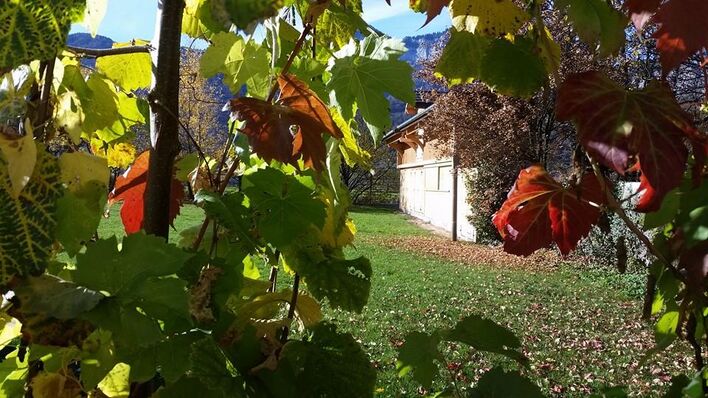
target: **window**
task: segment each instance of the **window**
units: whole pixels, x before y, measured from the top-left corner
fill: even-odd
[[[425,191],[438,191],[438,182],[439,184],[438,178],[439,176],[437,167],[429,167],[424,169],[425,173],[424,172],[425,182]]]
[[[439,185],[438,189],[441,191],[451,191],[452,177],[452,166],[444,166],[438,168],[439,176]]]

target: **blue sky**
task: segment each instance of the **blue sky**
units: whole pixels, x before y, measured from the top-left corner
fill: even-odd
[[[419,29],[425,20],[425,15],[416,13],[408,9],[408,0],[392,0],[392,7],[383,0],[364,0],[364,19],[380,30],[393,37],[411,36],[441,31],[450,26],[450,18],[446,10],[439,16],[423,29]],[[152,39],[155,19],[156,0],[109,0],[107,14],[99,28],[98,34],[109,37],[116,41],[128,41],[135,38]],[[78,24],[72,27],[72,32],[87,32],[84,27]]]

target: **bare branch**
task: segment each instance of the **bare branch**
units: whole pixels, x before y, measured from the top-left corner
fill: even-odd
[[[106,56],[121,55],[139,53],[149,53],[155,49],[150,45],[137,45],[133,46],[120,47],[105,49],[95,49],[71,46],[67,46],[67,50],[79,56],[82,56],[96,58]]]

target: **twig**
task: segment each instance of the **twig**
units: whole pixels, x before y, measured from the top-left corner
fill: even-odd
[[[216,181],[220,183],[221,174],[224,165],[226,161],[227,155],[231,147],[232,143],[236,137],[232,137],[235,126],[235,122],[232,123],[229,129],[229,138],[226,143],[221,159],[217,168]]]
[[[86,56],[96,58],[105,56],[120,55],[139,53],[149,53],[155,49],[150,45],[142,45],[140,46],[132,46],[120,47],[105,49],[95,49],[71,46],[66,47],[67,50],[79,56]]]
[[[281,76],[282,75],[286,74],[294,61],[295,58],[301,49],[304,43],[307,36],[312,29],[312,25],[308,23],[305,25],[303,30],[288,58],[281,72]],[[272,87],[266,101],[270,102],[274,99],[278,86],[277,80]]]
[[[294,277],[292,293],[287,317],[291,322],[294,318],[294,315],[296,310],[297,300],[299,292],[300,275],[296,273]],[[284,325],[280,341],[284,343],[287,341],[289,333],[289,327]]]
[[[218,191],[219,195],[223,194],[223,193],[228,185],[228,182],[235,172],[240,162],[239,159],[235,159],[235,160],[227,172],[224,179],[219,187]],[[206,217],[203,223],[192,247],[194,251],[198,249],[203,239],[209,224],[210,219]]]
[[[159,106],[168,114],[177,121],[177,122],[184,131],[192,143],[195,147],[199,155],[202,159],[206,167],[207,175],[209,180],[212,187],[216,186],[216,184],[210,169],[208,161],[205,154],[191,133],[181,120],[170,110],[164,106],[158,101],[154,101],[154,105],[155,104]]]
[[[598,163],[588,156],[594,172],[600,183],[602,191],[605,191],[608,203],[608,208],[617,214],[624,223],[655,257],[661,261],[674,275],[678,279],[685,282],[685,278],[657,248],[638,226],[631,220],[607,186]]]

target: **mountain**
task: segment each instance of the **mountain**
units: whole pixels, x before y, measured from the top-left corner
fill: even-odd
[[[444,37],[446,32],[439,32],[422,35],[406,37],[402,39],[407,49],[406,53],[399,58],[405,61],[411,65],[414,71],[419,71],[422,67],[422,61],[432,56],[436,43]],[[412,116],[405,112],[406,104],[394,98],[389,97],[393,126],[395,127]],[[440,90],[441,88],[424,81],[421,79],[414,77],[414,81],[416,90],[427,90],[436,89]]]
[[[94,49],[101,49],[112,48],[114,41],[110,38],[104,36],[98,35],[94,37],[87,33],[75,33],[69,35],[67,41],[67,45],[76,47]],[[86,58],[82,60],[82,65],[93,68],[95,68],[95,59],[91,58]]]

